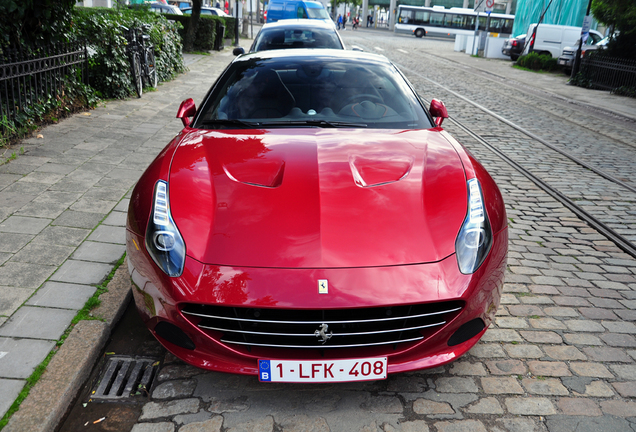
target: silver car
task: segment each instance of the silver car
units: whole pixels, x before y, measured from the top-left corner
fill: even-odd
[[[557,64],[563,67],[565,73],[569,75],[572,69],[575,56],[579,46],[580,40],[572,47],[565,47],[561,55],[557,60]],[[590,50],[603,49],[609,40],[609,36],[601,39],[597,34],[591,33],[590,34],[586,42],[581,49],[581,56],[583,57],[586,51]]]

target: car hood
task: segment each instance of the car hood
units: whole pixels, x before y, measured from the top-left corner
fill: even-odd
[[[438,130],[401,131],[304,128],[238,131],[210,131],[192,130],[184,134],[172,160],[169,181],[169,191],[172,216],[185,241],[188,255],[202,263],[219,265],[293,268],[332,268],[400,265],[438,261],[454,253],[454,242],[467,210],[466,178],[459,156]]]

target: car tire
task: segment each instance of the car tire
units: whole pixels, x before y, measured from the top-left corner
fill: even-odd
[[[426,33],[424,29],[419,28],[417,29],[416,29],[414,33],[417,38],[421,38],[426,35]]]
[[[566,75],[570,76],[572,71],[572,69],[570,68],[564,68],[563,70]]]
[[[517,61],[519,57],[519,55],[517,54],[511,54],[510,56],[512,61]]]

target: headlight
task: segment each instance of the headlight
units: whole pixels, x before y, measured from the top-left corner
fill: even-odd
[[[183,270],[186,250],[184,241],[175,224],[171,216],[169,203],[168,188],[166,181],[158,181],[155,186],[153,204],[150,218],[146,232],[145,240],[146,248],[148,252],[158,266],[168,275],[172,277],[180,276]]]
[[[487,255],[492,245],[492,233],[484,205],[481,187],[477,179],[471,179],[467,181],[468,193],[468,210],[466,218],[463,223],[455,244],[457,260],[461,273],[466,274],[472,274],[480,267]]]

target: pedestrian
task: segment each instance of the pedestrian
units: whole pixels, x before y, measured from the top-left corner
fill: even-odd
[[[369,27],[370,23],[370,19],[371,19],[370,15],[367,15],[366,26],[367,27]]]
[[[339,14],[337,20],[337,28],[339,31],[342,25],[342,16],[343,15]]]
[[[343,15],[342,24],[343,30],[346,30],[346,25],[347,19],[346,14],[344,17]]]

